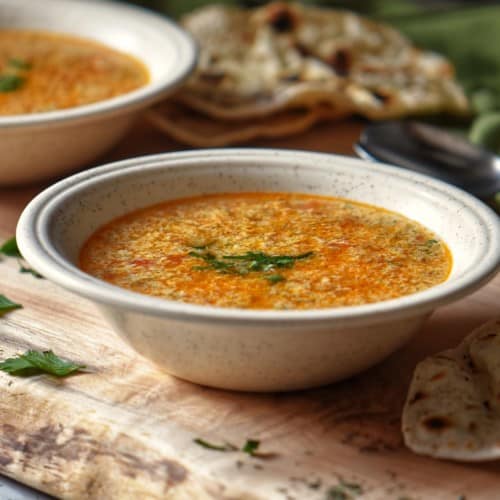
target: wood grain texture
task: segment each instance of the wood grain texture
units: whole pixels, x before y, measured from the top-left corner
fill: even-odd
[[[327,491],[343,480],[361,485],[364,499],[458,500],[461,494],[469,500],[500,498],[500,461],[481,464],[460,464],[417,456],[404,447],[400,430],[401,409],[415,363],[427,355],[455,345],[473,328],[499,314],[500,276],[472,296],[437,311],[415,339],[380,365],[352,379],[320,389],[286,394],[242,394],[205,388],[172,378],[136,354],[113,333],[90,302],[68,293],[50,282],[19,273],[15,258],[0,261],[0,291],[25,307],[0,318],[0,360],[28,349],[52,349],[55,353],[86,365],[89,372],[60,380],[45,376],[19,378],[0,373],[0,472],[58,497],[84,499],[241,499],[255,500],[328,499]],[[285,144],[296,148],[348,152],[360,126],[350,122],[342,128],[328,124]],[[139,124],[129,138],[107,159],[176,148],[163,137]],[[12,234],[19,211],[40,186],[12,191],[0,190],[0,241]],[[214,443],[230,442],[241,446],[247,438],[260,439],[262,451],[276,452],[278,456],[267,460],[251,457],[241,452],[218,452],[203,448],[193,442],[198,436]],[[278,141],[259,145],[284,145]]]

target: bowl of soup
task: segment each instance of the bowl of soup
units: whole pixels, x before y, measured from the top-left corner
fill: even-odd
[[[116,332],[137,351],[177,377],[207,386],[246,391],[285,391],[323,385],[353,375],[384,359],[414,336],[435,308],[469,294],[494,276],[500,263],[500,226],[497,216],[486,206],[463,191],[436,180],[398,168],[335,155],[287,150],[253,149],[221,149],[173,153],[133,159],[88,170],[60,181],[36,197],[23,212],[17,230],[18,245],[31,265],[50,280],[96,303]]]
[[[169,19],[140,8],[106,1],[88,2],[81,0],[45,0],[39,3],[28,0],[0,0],[0,155],[2,159],[0,170],[0,185],[23,184],[62,175],[79,167],[87,166],[121,139],[142,110],[172,92],[190,73],[195,65],[197,50],[190,36]]]

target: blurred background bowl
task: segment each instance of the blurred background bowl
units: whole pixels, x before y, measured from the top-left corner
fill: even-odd
[[[191,38],[173,22],[166,18],[143,9],[110,2],[75,0],[45,0],[39,3],[28,0],[0,0],[0,29],[16,29],[46,31],[71,35],[96,41],[137,58],[146,66],[150,74],[150,80],[148,84],[134,91],[106,100],[86,105],[48,112],[17,115],[0,115],[0,185],[24,184],[62,175],[79,167],[87,165],[109,149],[123,137],[140,111],[169,94],[190,74],[196,63],[197,49]]]

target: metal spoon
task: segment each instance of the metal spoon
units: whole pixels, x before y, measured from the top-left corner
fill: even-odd
[[[482,200],[500,213],[500,158],[479,147],[461,138],[436,127],[415,121],[387,121],[370,124],[364,130],[354,148],[359,156],[366,159],[393,164],[435,177],[464,189]]]

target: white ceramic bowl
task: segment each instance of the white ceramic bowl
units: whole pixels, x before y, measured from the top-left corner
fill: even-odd
[[[87,164],[113,146],[127,131],[138,112],[165,96],[179,85],[191,72],[196,62],[197,50],[191,38],[175,24],[167,19],[146,10],[122,4],[92,0],[0,0],[0,29],[24,29],[49,31],[68,34],[98,41],[108,46],[136,57],[144,63],[150,72],[151,80],[146,86],[118,97],[83,106],[42,113],[4,116],[0,115],[0,184],[17,184],[37,181],[64,173]]]
[[[351,375],[376,363],[401,346],[417,331],[433,309],[468,294],[493,277],[500,264],[500,224],[496,215],[486,206],[461,190],[427,177],[396,168],[340,156],[286,150],[222,149],[173,153],[129,160],[86,171],[58,182],[35,198],[23,212],[17,230],[18,245],[28,262],[43,275],[64,287],[95,302],[120,336],[138,351],[180,378],[215,387],[253,391],[280,391],[323,385]],[[444,283],[417,294],[367,305],[303,311],[246,310],[194,305],[141,295],[103,282],[80,271],[75,265],[82,244],[101,225],[122,214],[165,200],[207,193],[240,191],[288,191],[340,196],[373,204],[397,211],[424,224],[445,240],[454,256],[451,277]]]

